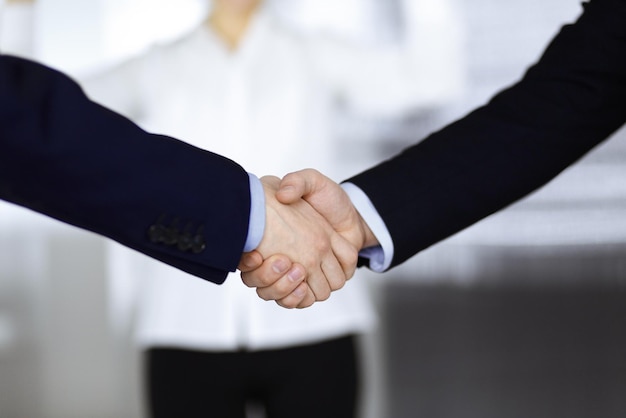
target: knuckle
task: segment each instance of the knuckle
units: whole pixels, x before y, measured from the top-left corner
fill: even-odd
[[[316,251],[320,254],[324,254],[330,251],[331,250],[331,246],[329,240],[324,237],[320,239],[316,240],[316,244],[315,247]]]
[[[331,284],[331,290],[334,291],[338,290],[344,287],[346,280],[344,279],[339,279],[341,280],[337,280],[332,283]]]

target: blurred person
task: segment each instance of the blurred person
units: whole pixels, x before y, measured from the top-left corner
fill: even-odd
[[[262,169],[285,172],[312,165],[332,172],[333,150],[331,116],[338,97],[365,115],[397,115],[407,111],[442,104],[457,92],[462,69],[458,64],[458,33],[446,26],[452,18],[446,2],[408,1],[403,4],[411,17],[406,45],[395,50],[372,51],[296,34],[275,20],[260,0],[216,0],[205,23],[177,41],[153,47],[145,54],[83,82],[90,96],[134,119],[147,128],[186,138],[193,144],[234,158],[251,170]],[[376,319],[363,282],[353,281],[328,304],[321,304],[309,311],[286,311],[273,304],[261,302],[251,289],[230,279],[220,289],[178,279],[181,273],[133,256],[118,248],[111,248],[111,278],[118,325],[125,323],[131,300],[138,297],[135,326],[138,345],[146,352],[147,392],[153,416],[195,415],[242,416],[247,401],[254,398],[262,403],[270,417],[313,416],[355,417],[359,378],[355,335],[370,330]],[[221,321],[205,321],[214,314],[220,317]],[[140,293],[128,286],[141,286]]]
[[[397,156],[349,179],[341,187],[315,170],[305,170],[285,176],[277,196],[284,204],[303,196],[357,247],[375,249],[381,262],[370,266],[379,271],[384,271],[403,262],[420,251],[501,209],[545,184],[623,126],[626,118],[626,0],[592,0],[583,4],[584,10],[575,23],[564,26],[548,46],[537,63],[531,66],[519,82],[497,94],[486,104],[406,150]],[[243,275],[246,283],[271,283],[277,275],[271,272],[271,260],[261,264],[261,257],[253,253],[243,258],[248,266],[256,264],[260,267]],[[272,261],[289,262],[278,258]]]

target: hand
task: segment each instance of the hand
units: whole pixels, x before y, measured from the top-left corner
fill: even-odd
[[[359,250],[366,247],[378,245],[378,242],[370,229],[359,214],[354,208],[349,198],[340,186],[317,171],[309,169],[287,175],[281,182],[276,198],[283,203],[291,204],[303,198],[325,217],[335,230]],[[312,304],[310,296],[305,299],[302,287],[296,288],[294,292],[288,293],[290,287],[286,285],[290,275],[302,274],[304,267],[298,264],[291,264],[290,259],[282,255],[277,255],[264,261],[260,253],[253,252],[244,254],[239,265],[244,282],[256,283],[264,282],[263,293],[267,299],[279,299],[284,298],[282,303],[290,306],[303,307]],[[308,283],[312,285],[316,278],[309,278]],[[357,268],[355,263],[352,268]]]
[[[276,195],[277,200],[285,204],[292,204],[301,198],[308,202],[315,210],[325,218],[336,231],[360,250],[367,247],[380,245],[369,227],[355,208],[348,196],[338,184],[315,169],[306,169],[286,175],[280,183],[280,187]]]
[[[354,272],[358,255],[358,248],[334,231],[330,224],[306,202],[301,199],[291,199],[289,206],[278,202],[275,195],[281,180],[275,177],[263,177],[261,181],[264,187],[266,199],[266,232],[255,254],[263,259],[267,259],[273,269],[272,279],[276,278],[278,273],[287,273],[274,282],[259,274],[253,275],[243,274],[242,278],[247,285],[257,287],[257,292],[264,300],[274,299],[283,307],[305,307],[316,301],[328,299],[331,291],[341,288]],[[300,263],[295,269],[285,270],[291,267],[291,262],[283,257],[269,257],[276,254],[281,254]],[[249,261],[240,264],[240,269],[244,270]],[[307,283],[303,282],[306,271]]]

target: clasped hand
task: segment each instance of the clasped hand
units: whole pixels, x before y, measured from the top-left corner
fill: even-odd
[[[258,295],[265,300],[274,300],[281,306],[288,308],[303,308],[327,299],[332,291],[340,289],[355,272],[359,250],[366,246],[378,244],[374,236],[339,185],[315,170],[308,169],[289,174],[281,181],[278,177],[261,177],[266,199],[266,229],[258,249],[242,256],[239,267],[242,273],[242,279],[247,286],[256,287]]]

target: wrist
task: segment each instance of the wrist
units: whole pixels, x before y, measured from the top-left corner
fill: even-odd
[[[372,247],[380,245],[378,240],[368,225],[365,221],[360,214],[358,215],[360,227],[363,237],[363,244],[359,250],[365,248]]]

